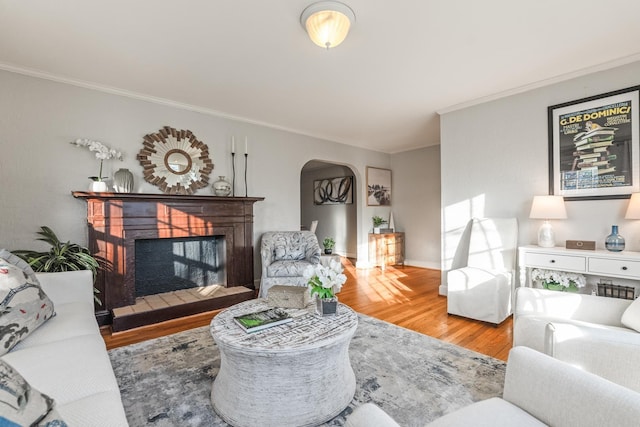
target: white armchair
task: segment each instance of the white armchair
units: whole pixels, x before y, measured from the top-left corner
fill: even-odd
[[[628,300],[524,287],[520,287],[516,291],[513,334],[514,346],[527,346],[624,386],[640,392],[640,333],[633,329],[625,327],[625,313],[633,313],[633,310],[627,311],[633,301]]]
[[[426,425],[430,427],[476,426],[483,427],[540,426],[572,427],[629,426],[637,426],[640,415],[640,394],[634,391],[575,368],[567,364],[525,347],[515,347],[510,352],[506,371],[503,396],[480,401],[447,414]],[[366,403],[355,410],[346,420],[345,427],[400,427],[385,411],[371,403]]]
[[[318,264],[320,260],[320,248],[315,234],[310,231],[283,231],[279,232],[267,232],[262,235],[261,246],[262,273],[259,297],[266,298],[270,287],[277,285],[307,286],[307,282],[303,275],[304,270],[310,265]]]
[[[496,324],[500,323],[512,313],[512,293],[515,277],[515,267],[518,227],[516,218],[493,219],[485,218],[470,220],[463,234],[455,255],[453,269],[447,273],[447,284],[448,288],[447,299],[448,313]]]

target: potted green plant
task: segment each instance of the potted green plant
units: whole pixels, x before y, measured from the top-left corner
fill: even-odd
[[[379,234],[380,232],[380,226],[386,223],[387,221],[381,217],[376,215],[372,217],[373,226],[373,230],[375,234]]]
[[[36,272],[58,272],[84,270],[91,270],[95,279],[99,265],[96,259],[92,256],[87,248],[68,241],[65,243],[61,242],[55,233],[48,226],[41,226],[41,231],[36,233],[41,236],[38,240],[48,243],[51,247],[50,251],[42,252],[30,250],[15,250],[11,252],[26,261],[32,268]],[[93,296],[97,304],[102,305],[100,299],[95,295]],[[94,293],[96,294],[100,292],[94,288]]]
[[[328,255],[332,253],[332,249],[334,248],[335,244],[335,240],[331,237],[325,237],[324,241],[323,239],[324,253]]]

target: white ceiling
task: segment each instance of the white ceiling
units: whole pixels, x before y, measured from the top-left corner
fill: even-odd
[[[640,0],[539,0],[526,2],[510,0],[342,0],[354,10],[357,19],[346,41],[336,49],[324,50],[311,43],[298,20],[303,9],[315,0],[27,0],[0,0],[0,68],[69,82],[155,98],[220,115],[385,152],[397,152],[439,143],[439,120],[436,112],[520,91],[601,69],[640,60]]]

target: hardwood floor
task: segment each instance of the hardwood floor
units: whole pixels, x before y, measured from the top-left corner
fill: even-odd
[[[340,301],[361,313],[503,360],[507,360],[508,352],[512,346],[512,317],[498,326],[447,314],[446,309],[446,297],[437,295],[440,282],[440,271],[413,267],[388,267],[384,272],[379,269],[356,269],[348,259],[342,259],[348,279],[339,296]],[[218,311],[214,311],[112,334],[109,328],[102,328],[103,337],[109,349],[209,324],[211,319]]]

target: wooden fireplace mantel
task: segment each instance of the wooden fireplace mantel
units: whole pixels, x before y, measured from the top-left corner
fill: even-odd
[[[91,192],[75,191],[71,194],[76,198],[85,200],[87,204],[88,242],[90,251],[102,265],[96,280],[96,287],[100,292],[99,296],[104,304],[95,311],[100,324],[112,323],[112,309],[132,305],[135,301],[135,239],[173,238],[221,235],[225,236],[227,267],[226,287],[243,286],[254,290],[253,247],[253,205],[264,197],[229,197],[131,193]],[[239,302],[237,297],[228,303]],[[140,319],[133,323],[140,325]],[[221,307],[206,307],[212,309]]]

